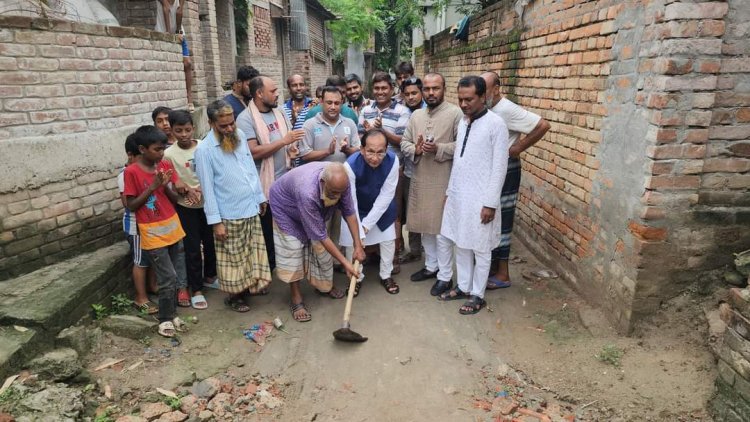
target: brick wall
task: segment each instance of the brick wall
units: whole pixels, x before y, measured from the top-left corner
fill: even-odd
[[[275,38],[270,15],[270,11],[266,6],[265,8],[258,5],[253,5],[253,29],[255,50],[258,54],[273,55],[275,52]]]
[[[201,8],[200,13],[202,17],[200,20],[200,27],[203,67],[203,72],[205,76],[205,88],[208,101],[212,101],[223,96],[223,84],[221,70],[221,64],[222,60],[218,34],[218,26],[215,1],[202,0],[200,4]],[[225,60],[232,62],[232,57],[226,57]]]
[[[150,124],[150,111],[159,104],[177,108],[185,105],[185,89],[180,47],[173,36],[138,28],[109,27],[71,22],[0,16],[0,27],[0,158],[0,280],[25,272],[122,238],[120,223],[122,208],[117,194],[115,177],[125,160],[123,145],[126,135],[142,124]]]
[[[508,1],[492,6],[471,20],[469,43],[456,41],[446,32],[434,36],[418,53],[417,71],[437,70],[446,76],[449,100],[455,100],[455,87],[459,77],[489,69],[500,73],[506,96],[544,117],[553,125],[549,133],[523,156],[524,172],[517,215],[517,233],[543,258],[560,271],[575,288],[593,302],[602,306],[620,329],[629,330],[633,322],[657,309],[660,303],[700,279],[703,272],[723,265],[734,252],[750,246],[748,199],[747,117],[750,63],[742,37],[747,37],[747,9],[740,1],[712,2],[575,0],[563,2],[533,2],[525,8],[522,24]]]
[[[217,30],[220,58],[220,67],[221,81],[226,82],[234,80],[236,76],[235,57],[236,56],[234,27],[233,0],[216,0]]]
[[[201,23],[199,18],[200,10],[199,0],[184,0],[182,25],[186,35],[193,65],[193,83],[192,87],[193,101],[197,106],[203,106],[207,104],[207,96],[206,89],[207,83],[204,65],[203,44],[201,33]],[[114,12],[121,26],[127,26],[143,28],[151,30],[155,27],[156,5],[155,0],[126,0],[117,2]],[[207,0],[201,0],[203,4]]]
[[[287,26],[271,18],[269,2],[258,2],[252,5],[252,14],[248,40],[242,53],[238,59],[238,64],[250,65],[258,69],[260,73],[273,79],[279,87],[283,97],[286,92],[285,87],[286,73],[284,67],[284,59],[282,54],[289,53],[288,36],[283,32]],[[278,48],[279,38],[284,46],[283,50]],[[289,66],[293,65],[293,61],[289,61]],[[282,32],[278,33],[280,28]]]

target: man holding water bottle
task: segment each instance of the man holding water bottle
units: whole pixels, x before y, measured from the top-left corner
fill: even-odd
[[[461,109],[455,105],[444,102],[445,80],[439,73],[429,73],[422,80],[423,84],[422,91],[427,108],[414,111],[400,143],[405,160],[410,160],[415,164],[408,199],[409,231],[422,234],[422,244],[425,251],[425,267],[411,275],[411,280],[416,282],[437,278],[430,291],[431,295],[436,296],[452,288],[452,278],[453,256],[451,243],[440,234],[445,194],[450,176],[458,125],[463,116]]]

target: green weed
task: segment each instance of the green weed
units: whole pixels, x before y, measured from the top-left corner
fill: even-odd
[[[594,356],[600,361],[609,364],[617,368],[621,367],[621,359],[625,351],[612,344],[603,346],[602,350]]]
[[[119,315],[128,313],[132,307],[133,301],[128,297],[124,294],[120,294],[114,295],[111,298],[112,307],[111,305],[111,313]]]
[[[170,397],[166,396],[165,398],[164,396],[163,402],[170,407],[172,411],[175,411],[180,409],[181,405],[181,399],[178,397]]]
[[[104,318],[109,314],[109,310],[108,309],[105,305],[99,304],[92,304],[91,306],[93,310],[95,320],[99,320]]]

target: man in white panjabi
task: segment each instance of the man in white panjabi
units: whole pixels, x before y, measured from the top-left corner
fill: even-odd
[[[395,195],[399,177],[399,161],[396,155],[387,148],[386,133],[381,129],[371,129],[362,136],[360,150],[347,158],[344,166],[349,177],[352,197],[360,224],[360,237],[365,245],[380,245],[380,266],[379,270],[380,282],[389,294],[399,294],[399,287],[392,277],[394,256],[396,249],[396,221],[397,213]],[[340,244],[346,247],[346,258],[351,260],[353,251],[351,233],[341,229]],[[353,295],[358,295],[364,275],[361,272]]]
[[[477,314],[485,305],[484,294],[486,289],[492,250],[497,246],[501,235],[500,206],[500,199],[508,162],[508,130],[502,118],[488,111],[485,104],[486,82],[479,76],[470,76],[460,79],[458,86],[458,100],[465,117],[459,124],[451,175],[447,191],[441,230],[441,234],[455,244],[458,286],[438,296],[440,300],[468,299],[459,309],[460,314]]]

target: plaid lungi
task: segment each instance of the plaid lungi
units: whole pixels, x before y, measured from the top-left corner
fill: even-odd
[[[274,240],[276,255],[276,274],[279,279],[287,283],[296,282],[306,278],[314,288],[322,292],[329,292],[333,286],[333,258],[320,241],[314,241],[302,242],[295,237],[285,233],[274,224]]]
[[[500,206],[501,218],[501,238],[499,246],[492,251],[492,260],[508,260],[510,255],[511,237],[517,200],[521,178],[521,163],[520,159],[514,158],[509,158],[505,181],[501,193],[501,202]]]
[[[233,294],[240,293],[247,290],[251,293],[255,293],[267,287],[272,277],[269,265],[259,215],[247,219],[231,220],[222,220],[227,232],[227,240],[223,241],[215,240],[215,244],[217,267],[217,273],[221,290]]]

